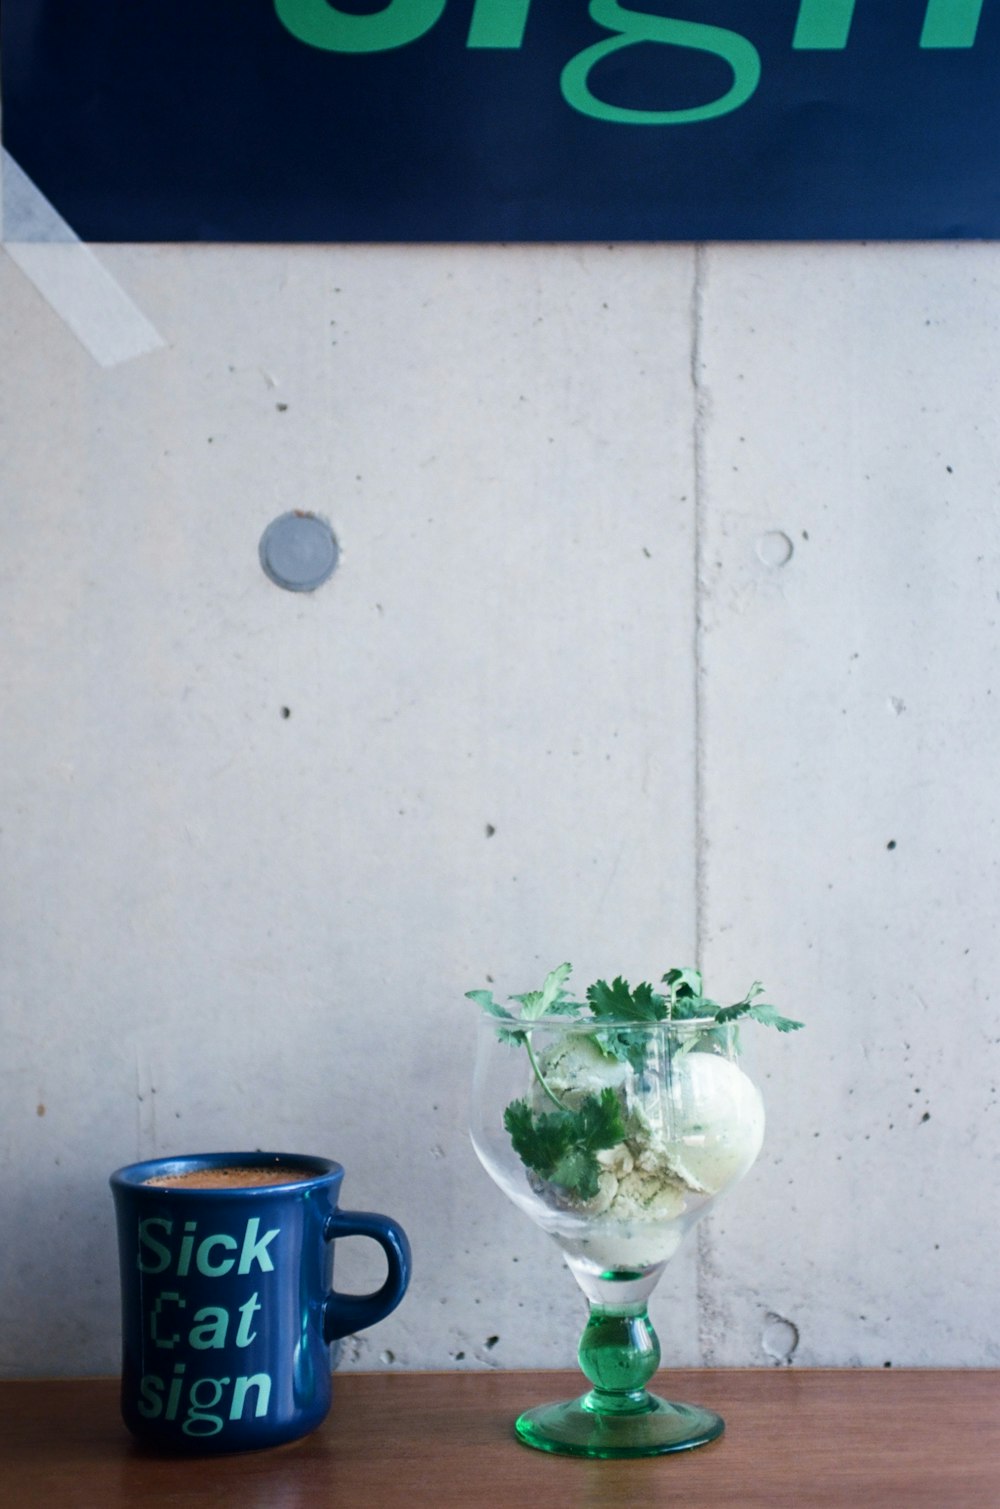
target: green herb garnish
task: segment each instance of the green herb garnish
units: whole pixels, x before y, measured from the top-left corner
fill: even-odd
[[[666,993],[659,993],[647,982],[632,988],[620,975],[610,984],[600,979],[586,989],[585,1002],[573,1000],[566,986],[572,967],[566,962],[548,974],[541,989],[510,997],[520,1008],[517,1015],[495,1000],[492,990],[473,990],[465,993],[486,1011],[511,1027],[500,1029],[516,1042],[524,1038],[518,1023],[539,1021],[548,1015],[570,1016],[593,1021],[608,1021],[620,1024],[711,1019],[721,1025],[747,1018],[786,1032],[801,1028],[803,1024],[779,1014],[774,1006],[757,1000],[764,990],[760,982],[754,982],[741,1000],[726,1007],[704,995],[702,974],[694,968],[670,968],[660,982],[668,987]]]
[[[611,1087],[602,1090],[599,1096],[587,1095],[576,1110],[565,1108],[550,1112],[534,1113],[526,1099],[515,1100],[504,1111],[504,1125],[511,1138],[512,1145],[524,1164],[544,1179],[569,1191],[582,1200],[592,1199],[598,1192],[599,1163],[596,1154],[621,1142],[627,1133],[617,1096]]]
[[[542,1022],[546,1016],[572,1017],[584,1022],[607,1023],[607,1029],[593,1033],[593,1041],[605,1055],[628,1063],[639,1073],[645,1065],[646,1035],[628,1028],[655,1022],[707,1020],[720,1028],[747,1018],[789,1033],[804,1024],[780,1015],[773,1006],[758,1000],[764,988],[756,981],[741,1000],[725,1008],[704,994],[701,972],[690,967],[668,969],[662,978],[665,993],[644,982],[633,988],[619,975],[610,985],[602,979],[588,987],[583,1003],[572,998],[566,986],[572,967],[566,962],[547,975],[541,989],[510,997],[519,1009],[517,1014],[495,1000],[492,990],[472,990],[465,994],[497,1021],[500,1040],[525,1047],[536,1079],[554,1109],[535,1113],[526,1099],[513,1100],[506,1108],[503,1122],[515,1151],[528,1169],[583,1201],[597,1195],[600,1166],[596,1154],[624,1140],[627,1130],[617,1094],[608,1086],[597,1095],[587,1094],[573,1107],[561,1100],[546,1080],[525,1024]],[[708,1026],[704,1037],[710,1042],[716,1028]]]

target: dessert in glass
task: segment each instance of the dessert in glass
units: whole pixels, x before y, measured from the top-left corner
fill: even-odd
[[[472,1142],[481,1163],[511,1201],[556,1240],[590,1307],[579,1351],[579,1363],[591,1386],[581,1397],[528,1410],[516,1421],[516,1433],[524,1443],[547,1451],[594,1457],[628,1457],[676,1451],[704,1444],[722,1434],[724,1421],[711,1410],[659,1398],[645,1388],[660,1363],[660,1348],[646,1309],[649,1296],[689,1229],[752,1167],[764,1139],[764,1108],[759,1090],[740,1062],[739,1021],[750,1016],[787,1030],[797,1025],[757,1002],[758,985],[732,1008],[706,1000],[697,970],[671,970],[663,977],[666,990],[596,982],[582,1003],[569,998],[566,965],[549,975],[542,990],[512,999],[522,1008],[517,1015],[494,1002],[491,991],[468,992],[484,1009],[479,1026],[472,1100]]]

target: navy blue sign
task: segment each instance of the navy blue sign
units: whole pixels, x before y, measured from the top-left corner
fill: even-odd
[[[84,240],[382,241],[795,239],[996,237],[1000,228],[1000,0],[159,0],[3,0],[1,41],[4,145]]]

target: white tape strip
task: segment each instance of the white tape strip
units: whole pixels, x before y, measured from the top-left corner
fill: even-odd
[[[101,367],[109,367],[164,346],[164,340],[100,262],[73,231],[5,149],[2,153],[2,226],[0,238],[7,253]]]

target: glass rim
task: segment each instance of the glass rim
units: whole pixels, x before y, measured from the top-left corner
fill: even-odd
[[[596,1018],[550,1013],[538,1018],[526,1020],[516,1017],[506,1018],[496,1017],[484,1012],[482,1022],[498,1031],[528,1031],[549,1027],[586,1031],[602,1031],[606,1030],[703,1032],[709,1030],[724,1030],[739,1025],[739,1019],[721,1022],[714,1016],[684,1018],[666,1017],[662,1019],[638,1021],[630,1018]]]

